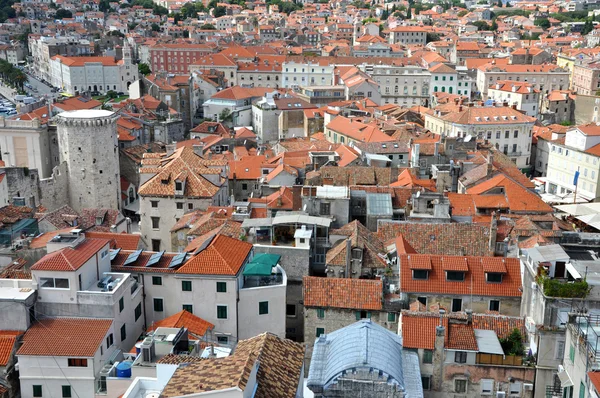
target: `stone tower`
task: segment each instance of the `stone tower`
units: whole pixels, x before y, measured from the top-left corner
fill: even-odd
[[[70,206],[77,211],[86,208],[120,209],[120,181],[117,125],[118,115],[113,112],[105,110],[78,110],[69,112],[63,112],[56,117],[60,154],[60,162],[66,162],[68,173],[68,198]]]

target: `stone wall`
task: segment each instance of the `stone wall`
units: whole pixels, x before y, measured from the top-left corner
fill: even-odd
[[[422,293],[409,293],[409,305],[417,301],[418,297],[427,297],[427,307],[434,305],[439,305],[448,311],[452,311],[452,299],[462,299],[462,306],[461,310],[472,309],[473,313],[486,313],[489,309],[489,300],[500,300],[500,308],[499,313],[502,315],[519,317],[521,312],[521,297],[504,297],[468,295],[462,296],[458,295],[454,296],[438,295]]]
[[[39,180],[40,201],[41,205],[45,207],[50,211],[55,210],[69,203],[69,188],[71,184],[69,184],[69,177],[67,163],[63,162],[53,170],[52,177]]]
[[[380,376],[378,370],[358,369],[351,373],[347,373],[346,376],[339,377],[336,382],[331,384],[329,388],[322,392],[318,393],[314,396],[331,397],[339,398],[344,397],[379,398],[383,397],[390,398],[404,398],[405,394],[399,386],[388,382],[387,375]]]
[[[30,169],[23,167],[3,167],[7,181],[9,203],[14,204],[13,198],[18,197],[25,198],[25,206],[35,207],[40,204],[40,200],[39,179],[38,170],[34,169]]]

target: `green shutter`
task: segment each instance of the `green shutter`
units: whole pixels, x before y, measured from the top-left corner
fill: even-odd
[[[135,309],[135,321],[137,321],[140,317],[142,313],[141,302]]]
[[[162,312],[163,310],[163,300],[159,298],[155,298],[154,301],[154,311],[158,312]]]
[[[122,296],[119,301],[119,310],[121,313],[124,309],[124,299]]]
[[[575,355],[575,347],[572,345],[571,344],[570,349],[569,357],[572,363],[574,363]]]
[[[388,312],[388,322],[395,322],[396,320],[396,314],[392,312]]]
[[[193,305],[189,304],[183,304],[182,307],[182,309],[193,314]]]
[[[33,397],[42,397],[42,386],[40,385],[33,385]]]
[[[62,388],[62,397],[65,398],[70,398],[72,397],[71,392],[71,386],[69,385],[63,385]]]
[[[355,314],[356,320],[361,320],[361,313],[360,311],[356,311]]]

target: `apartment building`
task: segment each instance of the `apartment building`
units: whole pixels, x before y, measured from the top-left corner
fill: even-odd
[[[600,89],[600,63],[596,60],[591,60],[587,62],[575,62],[573,66],[572,79],[572,88],[577,94],[588,95],[595,95]]]
[[[425,115],[425,127],[435,134],[453,137],[465,137],[470,135],[474,138],[487,140],[512,159],[519,169],[528,169],[530,165],[532,130],[536,119],[530,116],[525,115],[507,104],[503,106],[492,106],[484,107],[460,104],[455,106],[446,107],[442,110],[437,109],[431,114]]]
[[[289,88],[297,86],[308,86],[312,87],[327,86],[332,86],[334,83],[334,73],[335,65],[326,59],[319,61],[319,59],[311,60],[300,60],[290,59],[283,62],[281,67],[282,83],[282,88]]]
[[[569,70],[552,64],[532,65],[512,65],[514,64],[498,65],[493,60],[492,62],[478,67],[476,84],[478,89],[484,97],[487,95],[489,87],[496,82],[510,80],[518,82],[525,82],[529,83],[536,89],[545,94],[553,90],[560,90],[567,89],[569,84],[570,74]]]
[[[206,160],[197,155],[192,148],[184,147],[176,150],[170,145],[166,153],[160,154],[148,153],[144,154],[140,170],[140,186],[138,193],[140,200],[141,230],[142,238],[153,251],[172,250],[170,230],[184,213],[195,210],[205,210],[210,206],[219,206],[228,204],[226,161]]]
[[[451,94],[458,94],[470,98],[472,91],[474,88],[474,81],[464,72],[459,72],[455,66],[443,63],[439,63],[429,68],[431,78],[430,85],[430,96],[437,92],[443,92]]]
[[[425,45],[426,41],[427,31],[423,27],[415,26],[398,26],[390,30],[389,37],[389,44],[415,45]]]
[[[75,37],[53,37],[37,35],[28,35],[28,46],[33,58],[34,69],[44,80],[51,81],[52,71],[50,62],[53,57],[57,55],[61,55],[67,57],[73,57],[92,56],[95,52],[95,45],[88,40]]]
[[[564,145],[557,141],[551,142],[548,160],[546,192],[557,195],[564,196],[575,193],[579,199],[592,200],[600,196],[600,185],[598,180],[600,176],[600,127],[595,124],[578,126],[566,132]]]
[[[304,109],[317,109],[317,106],[304,101],[288,94],[282,95],[278,93],[266,93],[265,97],[253,103],[252,110],[252,123],[255,132],[261,142],[276,142],[282,139],[297,137],[304,137]]]
[[[281,337],[285,337],[287,274],[279,264],[279,256],[265,266],[253,262],[254,252],[253,245],[218,233],[215,237],[209,236],[202,246],[192,254],[162,252],[124,251],[112,252],[112,270],[122,272],[128,272],[137,277],[144,286],[145,298],[144,302],[145,314],[149,325],[185,310],[214,325],[212,333],[216,343],[228,345],[267,331],[274,333]]]
[[[530,83],[525,82],[503,81],[497,81],[488,87],[488,94],[487,98],[493,102],[500,103],[506,102],[510,105],[516,105],[516,109],[525,112],[528,116],[537,117],[539,113],[540,105],[540,91],[534,88],[534,86]]]
[[[360,65],[359,68],[377,82],[380,91],[382,104],[398,104],[406,106],[426,104],[430,93],[430,83],[431,75],[426,69],[416,65],[410,65],[407,61],[406,65],[393,63],[387,64],[379,64],[369,63]]]
[[[165,71],[169,73],[188,73],[190,70],[190,65],[194,65],[205,56],[214,52],[213,48],[206,44],[169,43],[162,43],[150,46],[148,50],[151,70],[156,72]]]

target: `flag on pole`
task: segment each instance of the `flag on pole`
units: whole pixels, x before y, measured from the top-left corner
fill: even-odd
[[[579,174],[579,169],[575,172],[573,182],[573,185],[577,186]]]

